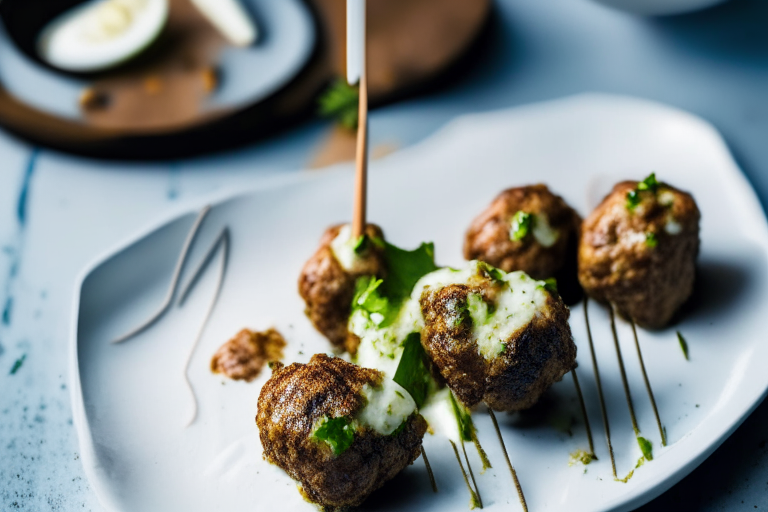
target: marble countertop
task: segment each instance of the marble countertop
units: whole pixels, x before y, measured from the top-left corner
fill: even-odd
[[[305,168],[328,133],[329,124],[315,120],[278,137],[230,153],[186,161],[145,164],[105,163],[34,148],[0,132],[0,431],[0,511],[102,511],[80,465],[69,400],[67,358],[73,291],[80,272],[90,261],[184,202],[218,190],[256,185]],[[431,94],[376,110],[371,116],[371,144],[406,146],[423,139],[457,115],[518,105],[589,91],[631,95],[656,100],[690,111],[710,121],[721,131],[764,204],[768,193],[768,1],[733,0],[719,7],[689,15],[655,19],[638,18],[599,6],[588,0],[498,0],[486,50],[464,76]],[[762,404],[728,441],[686,479],[640,510],[768,510],[768,432],[768,404]]]

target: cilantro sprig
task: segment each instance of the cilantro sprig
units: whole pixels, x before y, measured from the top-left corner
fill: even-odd
[[[395,374],[393,380],[405,389],[411,396],[414,400],[418,408],[421,408],[426,400],[429,388],[429,384],[431,379],[427,360],[427,356],[421,344],[420,333],[412,333],[405,339],[403,352]]]
[[[341,126],[350,130],[356,130],[358,125],[359,92],[357,88],[349,85],[344,79],[339,78],[324,91],[318,100],[319,114],[324,117],[336,119]]]
[[[648,177],[645,178],[642,182],[638,183],[637,190],[640,191],[648,191],[655,194],[658,191],[659,183],[656,178],[655,173],[651,173]]]
[[[391,325],[397,317],[404,302],[410,295],[417,281],[427,274],[438,269],[434,261],[434,245],[430,243],[422,243],[418,248],[411,251],[401,249],[391,244],[383,242],[383,258],[387,271],[386,276],[382,281],[371,277],[360,277],[356,283],[356,291],[352,304],[353,311],[361,308],[369,313],[378,313],[384,317],[379,326],[384,327]]]
[[[532,214],[522,211],[517,211],[512,219],[512,226],[510,232],[510,237],[512,241],[521,241],[526,237],[533,228],[533,223],[534,219]]]
[[[636,188],[628,192],[626,196],[626,206],[628,210],[632,211],[641,203],[642,199],[641,192],[648,192],[654,195],[656,194],[660,185],[656,178],[655,173],[652,173],[638,184]]]

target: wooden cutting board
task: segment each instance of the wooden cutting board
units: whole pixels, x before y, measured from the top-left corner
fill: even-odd
[[[315,114],[318,94],[334,79],[345,74],[345,0],[306,0],[315,15],[319,33],[317,45],[308,64],[287,86],[263,101],[238,110],[192,115],[173,125],[147,128],[113,118],[106,123],[97,116],[86,116],[85,122],[76,122],[37,110],[13,97],[0,87],[0,124],[10,131],[36,144],[82,155],[113,159],[155,159],[178,158],[223,150],[269,136]],[[369,93],[372,106],[399,99],[424,90],[437,83],[458,63],[478,50],[478,41],[491,12],[491,0],[369,0],[368,17]],[[200,101],[193,94],[189,101]]]

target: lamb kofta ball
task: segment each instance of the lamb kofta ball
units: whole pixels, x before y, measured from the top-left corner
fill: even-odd
[[[365,232],[366,236],[361,240],[353,240],[350,225],[337,225],[327,229],[320,241],[320,247],[304,266],[301,272],[298,284],[299,292],[306,305],[305,312],[315,327],[320,332],[336,347],[344,348],[347,343],[349,335],[347,326],[356,282],[359,277],[368,276],[384,277],[384,268],[381,245],[383,234],[378,226],[368,225]],[[346,348],[354,353],[354,345]]]
[[[266,460],[280,467],[299,483],[301,492],[309,501],[330,509],[359,505],[373,492],[414,461],[421,452],[422,439],[427,429],[426,421],[417,413],[415,403],[405,390],[376,370],[359,367],[340,359],[318,353],[306,364],[292,364],[287,367],[276,366],[273,374],[260,393],[256,420]]]
[[[583,225],[578,256],[580,283],[589,295],[599,301],[613,304],[621,315],[646,328],[663,328],[692,293],[695,277],[695,263],[699,249],[699,230],[700,212],[692,196],[667,184],[657,182],[653,174],[642,182],[628,181],[617,184],[610,193],[585,221]]]
[[[534,280],[523,272],[506,273],[482,262],[472,261],[460,270],[445,268],[426,275],[418,284],[413,294],[420,294],[419,302],[424,321],[422,345],[448,386],[462,403],[469,408],[482,401],[497,411],[516,411],[531,407],[548,388],[576,366],[576,349],[568,322],[569,310],[556,293],[551,292],[546,282]]]
[[[467,260],[481,260],[507,272],[522,271],[537,279],[558,277],[569,261],[575,259],[575,250],[581,218],[561,197],[554,194],[543,184],[506,189],[472,223],[465,236],[464,255]]]

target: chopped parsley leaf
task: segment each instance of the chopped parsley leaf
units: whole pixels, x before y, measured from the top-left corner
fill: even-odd
[[[656,178],[655,173],[651,173],[648,177],[645,178],[642,182],[638,183],[637,190],[640,191],[649,191],[655,194],[658,191],[659,183]]]
[[[327,443],[331,448],[335,455],[341,455],[350,447],[354,440],[354,427],[351,421],[348,417],[330,418],[324,417],[311,435],[315,440]]]
[[[637,436],[637,440],[644,458],[648,461],[653,460],[652,445],[650,441],[641,436]]]
[[[651,248],[655,248],[658,244],[658,238],[655,232],[647,232],[645,236],[646,236],[645,243],[647,247]]]
[[[519,210],[512,218],[512,225],[510,233],[510,237],[512,241],[522,241],[529,233],[533,227],[533,215]]]
[[[356,130],[358,125],[359,95],[358,89],[347,84],[346,80],[339,78],[322,93],[318,100],[318,111],[321,116],[328,118],[333,118],[343,127],[349,130]]]
[[[404,349],[393,380],[407,391],[414,400],[418,408],[423,405],[427,397],[431,377],[429,370],[427,356],[421,344],[420,333],[410,333],[404,343]]]
[[[499,283],[504,282],[504,278],[505,272],[485,262],[478,262],[478,268],[485,272],[491,279]]]
[[[557,279],[551,277],[544,280],[544,286],[543,286],[545,290],[554,295],[558,295]]]
[[[356,241],[353,247],[353,251],[357,254],[361,254],[367,250],[369,243],[369,238],[365,235],[361,235]]]
[[[633,210],[640,204],[641,200],[639,192],[636,190],[632,190],[627,193],[626,199],[627,197],[627,207],[629,210]]]
[[[655,195],[657,192],[660,185],[656,178],[655,173],[652,173],[642,181],[638,183],[636,189],[629,191],[626,196],[626,206],[628,210],[633,211],[641,202],[641,192],[649,192]]]

